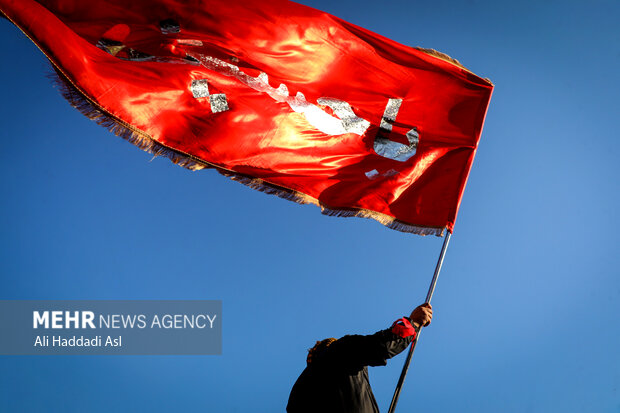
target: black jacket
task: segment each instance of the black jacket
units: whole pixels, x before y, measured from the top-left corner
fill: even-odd
[[[332,343],[322,354],[318,356],[305,368],[292,388],[287,407],[287,413],[379,413],[378,407],[369,383],[367,366],[379,366],[386,365],[387,360],[403,351],[411,342],[415,334],[412,327],[403,329],[401,325],[395,323],[392,328],[368,336],[356,335],[347,335]]]

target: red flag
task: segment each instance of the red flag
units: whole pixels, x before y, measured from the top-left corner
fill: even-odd
[[[165,156],[190,169],[215,168],[221,173],[252,187],[302,203],[315,203],[328,215],[369,217],[399,231],[440,235],[445,228],[452,231],[467,178],[476,151],[493,85],[468,71],[457,62],[437,52],[408,47],[314,9],[283,0],[260,2],[248,0],[175,1],[171,0],[0,0],[0,10],[44,52],[66,84],[64,95],[84,113],[145,150]]]

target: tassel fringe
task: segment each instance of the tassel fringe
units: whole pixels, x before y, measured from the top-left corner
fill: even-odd
[[[438,51],[434,49],[428,48],[416,47],[414,48],[418,50],[435,57],[453,64],[473,74],[472,72],[456,59],[451,57],[448,55]],[[489,78],[484,78],[490,85],[494,85]]]
[[[412,233],[420,235],[428,235],[443,236],[447,228],[439,227],[421,227],[408,224],[381,213],[364,209],[332,209],[322,203],[318,200],[301,192],[271,184],[261,179],[239,174],[212,164],[192,156],[167,147],[157,142],[148,135],[104,110],[77,89],[69,79],[59,70],[55,68],[55,72],[48,75],[52,81],[59,89],[63,97],[75,108],[90,119],[107,129],[114,134],[124,139],[143,150],[156,156],[165,156],[174,163],[185,168],[193,171],[210,168],[216,170],[222,175],[256,190],[301,204],[313,204],[321,207],[321,213],[328,216],[343,217],[357,217],[373,219],[387,227],[401,232]]]

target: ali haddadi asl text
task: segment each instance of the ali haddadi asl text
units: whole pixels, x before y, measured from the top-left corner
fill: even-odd
[[[96,336],[89,338],[82,336],[72,336],[67,338],[62,336],[56,336],[54,335],[50,336],[44,335],[46,336],[37,336],[34,343],[34,347],[111,347],[122,347],[122,336],[108,336],[104,339],[100,336]]]

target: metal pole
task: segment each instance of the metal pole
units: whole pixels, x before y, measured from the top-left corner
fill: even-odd
[[[407,374],[410,362],[416,345],[422,331],[420,327],[415,339],[411,344],[405,363],[402,370],[389,408],[388,413],[393,413],[395,409],[403,383]],[[439,273],[441,269],[443,262],[451,236],[451,232],[448,231],[445,237],[438,261],[435,270],[426,298],[425,303],[430,303],[434,292]]]

